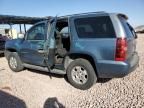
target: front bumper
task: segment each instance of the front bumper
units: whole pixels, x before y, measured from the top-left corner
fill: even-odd
[[[134,53],[132,57],[130,57],[132,58],[124,62],[115,61],[105,60],[99,60],[97,63],[97,69],[98,77],[103,78],[118,78],[126,76],[127,74],[135,70],[139,64],[139,57],[137,53]]]

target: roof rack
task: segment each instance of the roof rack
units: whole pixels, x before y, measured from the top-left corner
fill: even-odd
[[[99,11],[97,12],[89,12],[76,14],[71,14],[74,15],[82,15],[93,14],[106,13],[105,11]]]

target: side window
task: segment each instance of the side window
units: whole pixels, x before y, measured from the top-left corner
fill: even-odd
[[[45,30],[45,24],[43,23],[41,24],[39,24],[35,26],[28,32],[27,36],[27,40],[44,40],[46,35]]]
[[[75,25],[77,33],[79,38],[113,38],[115,37],[115,33],[113,25],[111,20],[109,16],[97,16],[99,17],[95,17],[79,18],[74,20]]]
[[[133,27],[128,23],[127,23],[135,39],[137,36]]]
[[[134,37],[134,34],[132,28],[125,19],[120,17],[120,20],[123,26],[126,33],[127,37]]]

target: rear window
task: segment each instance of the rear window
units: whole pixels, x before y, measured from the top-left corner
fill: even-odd
[[[113,27],[111,20],[109,16],[102,16],[98,17],[94,17],[82,18],[75,19],[74,23],[75,23],[76,30],[79,38],[114,38],[115,36],[114,28]]]
[[[134,37],[134,29],[132,27],[124,18],[121,17],[119,18],[124,28],[125,32],[128,38],[129,37]]]

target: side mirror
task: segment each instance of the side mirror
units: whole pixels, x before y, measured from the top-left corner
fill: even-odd
[[[24,34],[20,33],[18,34],[18,38],[23,39],[24,38]]]

